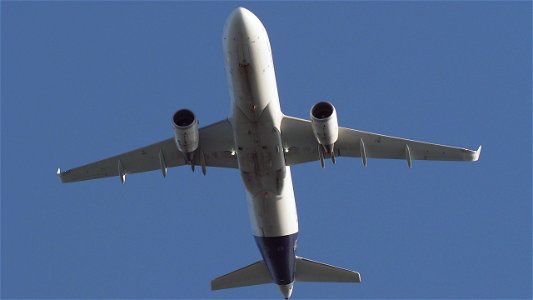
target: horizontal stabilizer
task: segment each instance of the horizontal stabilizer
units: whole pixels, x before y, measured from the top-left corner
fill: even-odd
[[[272,279],[265,264],[262,260],[257,262],[232,272],[225,275],[219,277],[211,281],[211,289],[214,290],[224,289],[247,286],[263,284],[268,283],[272,283]]]
[[[353,282],[360,283],[361,281],[360,273],[346,269],[337,267],[323,263],[310,260],[305,258],[297,257],[296,260],[296,272],[295,277],[296,281],[311,282]]]

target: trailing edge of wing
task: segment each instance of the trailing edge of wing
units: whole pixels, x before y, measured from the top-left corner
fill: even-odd
[[[128,174],[157,170],[161,170],[165,176],[167,167],[172,167],[181,166],[186,164],[183,154],[177,149],[173,137],[141,148],[65,171],[58,170],[57,174],[63,183],[80,181],[100,178],[118,176],[123,182]],[[195,152],[195,165],[201,165],[204,172],[206,166],[215,167],[238,168],[236,156],[232,155],[234,144],[233,133],[231,125],[228,120],[224,120],[199,129],[200,143],[199,147]]]

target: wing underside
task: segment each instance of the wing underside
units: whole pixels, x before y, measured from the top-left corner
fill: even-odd
[[[141,148],[88,164],[68,170],[62,172],[58,169],[58,174],[62,182],[73,182],[100,178],[117,176],[124,180],[125,175],[156,170],[161,170],[166,176],[166,169],[170,167],[182,166],[190,163],[185,160],[184,156],[177,148],[173,138],[169,138],[160,142],[149,145]],[[233,150],[234,146],[233,131],[230,123],[227,119],[199,129],[200,140],[198,149],[194,152],[192,165],[215,167],[238,168],[237,160]]]
[[[339,157],[360,157],[365,165],[367,158],[398,159],[404,159],[411,165],[412,160],[470,161],[475,161],[479,158],[481,147],[476,151],[463,148],[418,141],[384,135],[347,128],[339,127],[339,135],[334,147],[334,154]],[[320,160],[318,144],[313,132],[310,121],[292,117],[285,116],[282,122],[281,131],[286,162],[288,166],[308,162]]]
[[[62,182],[73,182],[100,178],[117,176],[124,180],[126,175],[135,173],[161,170],[165,176],[167,168],[191,164],[196,166],[211,167],[238,168],[238,164],[234,149],[234,140],[231,124],[227,119],[199,129],[200,141],[198,149],[194,153],[192,163],[186,161],[184,156],[177,148],[173,138],[168,139],[118,155],[61,172],[57,171]],[[418,141],[384,135],[347,128],[339,127],[339,136],[334,148],[334,154],[338,157],[360,157],[366,166],[367,158],[398,159],[405,159],[410,167],[413,160],[472,161],[478,160],[481,151],[481,147],[476,151],[463,148]],[[308,120],[285,116],[282,121],[281,127],[282,141],[285,152],[286,165],[290,166],[302,163],[320,160],[319,148],[310,123]]]

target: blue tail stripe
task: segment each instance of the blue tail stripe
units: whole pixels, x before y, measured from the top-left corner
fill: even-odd
[[[295,269],[295,248],[297,237],[297,233],[278,237],[262,237],[254,236],[257,245],[265,262],[274,282],[279,285],[284,285],[292,283],[294,281]]]

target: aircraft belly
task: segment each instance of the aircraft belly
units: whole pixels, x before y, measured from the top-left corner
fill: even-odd
[[[295,203],[290,170],[286,165],[282,146],[280,128],[283,115],[280,108],[270,44],[266,31],[260,21],[252,18],[247,20],[246,16],[233,18],[225,26],[223,38],[226,71],[233,103],[230,119],[234,132],[236,152],[240,169],[248,200],[249,213],[254,235],[261,237],[283,236],[296,233],[298,229]]]
[[[282,236],[297,233],[297,216],[290,168],[285,165],[284,153],[282,147],[281,134],[269,115],[268,111],[266,111],[258,121],[247,121],[246,117],[238,113],[233,117],[236,121],[234,127],[238,161],[242,179],[246,190],[250,218],[254,235],[259,236]]]
[[[296,207],[292,184],[292,179],[290,173],[290,167],[286,167],[286,175],[284,179],[283,189],[278,193],[268,191],[255,193],[246,188],[246,192],[250,219],[254,236],[259,237],[273,237],[290,235],[298,232],[298,225]]]

